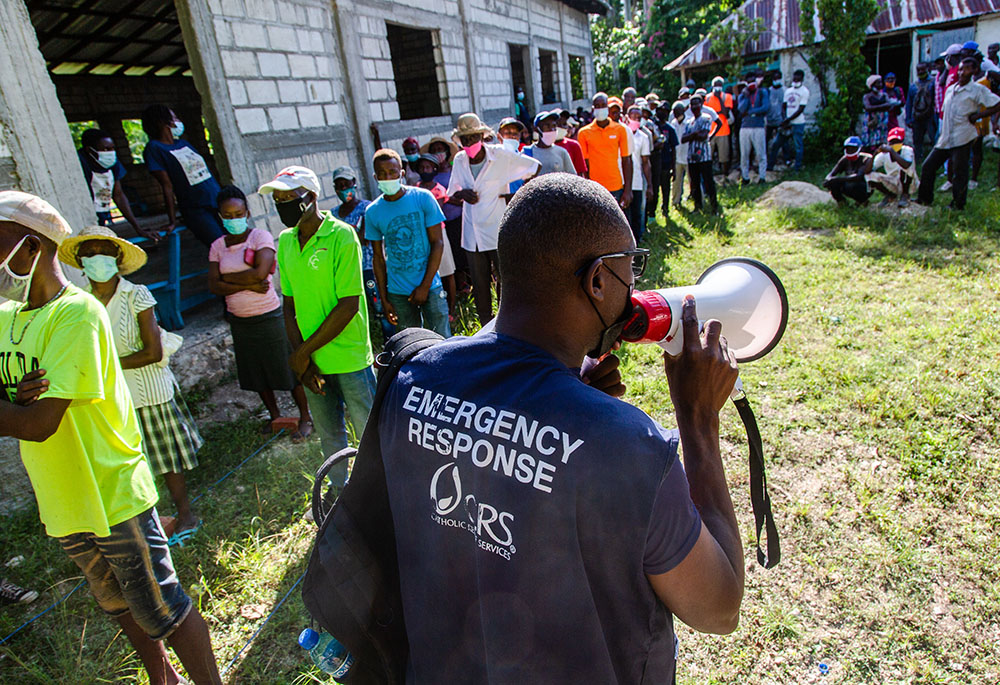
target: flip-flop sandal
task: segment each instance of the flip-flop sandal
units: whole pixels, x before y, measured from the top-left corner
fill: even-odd
[[[293,444],[300,444],[306,441],[313,431],[313,426],[311,422],[300,422],[299,427],[291,436],[291,440]],[[303,431],[303,426],[307,426],[309,430]]]
[[[168,541],[168,546],[176,546],[185,547],[187,543],[202,526],[203,521],[200,519],[194,527],[185,529],[176,533],[174,533]]]

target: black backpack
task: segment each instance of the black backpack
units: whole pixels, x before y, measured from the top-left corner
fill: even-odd
[[[918,84],[916,92],[914,96],[912,112],[915,119],[924,120],[934,113],[935,107],[935,100],[932,81],[928,79],[927,83],[922,83]]]
[[[329,457],[316,474],[312,503],[314,518],[319,530],[304,578],[302,594],[306,609],[318,624],[347,648],[356,661],[339,683],[364,685],[404,683],[408,652],[408,641],[404,623],[394,529],[389,503],[378,427],[384,396],[402,365],[418,353],[442,340],[439,334],[420,328],[409,328],[398,333],[388,340],[377,360],[380,369],[375,397],[358,449],[347,448]],[[332,466],[352,456],[355,460],[350,479],[333,502],[335,491],[332,487],[323,493],[327,474]]]

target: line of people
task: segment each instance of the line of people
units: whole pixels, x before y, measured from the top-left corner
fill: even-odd
[[[885,79],[875,73],[865,81],[868,89],[863,99],[864,112],[859,123],[860,135],[849,136],[844,142],[844,153],[824,180],[824,185],[839,204],[851,199],[863,206],[877,190],[883,197],[882,204],[897,203],[899,207],[906,207],[915,193],[917,203],[928,206],[933,203],[936,176],[947,165],[947,179],[939,190],[952,192],[949,208],[961,211],[965,207],[969,190],[976,188],[984,154],[984,140],[989,134],[1000,135],[1000,71],[993,60],[981,55],[976,42],[950,45],[933,67],[925,62],[916,66],[917,78],[905,96],[890,72]],[[900,114],[912,133],[913,146],[905,144],[907,130],[898,124]],[[932,148],[924,157],[924,145],[929,138]]]

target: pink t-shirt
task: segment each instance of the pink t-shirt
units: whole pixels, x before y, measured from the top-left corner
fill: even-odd
[[[249,266],[244,259],[247,250],[275,249],[273,238],[268,231],[260,229],[252,229],[243,243],[227,247],[224,236],[217,239],[210,246],[209,261],[218,263],[221,274],[234,273],[246,270]],[[226,303],[228,311],[235,316],[244,318],[260,315],[274,310],[281,305],[270,275],[267,277],[268,287],[266,294],[245,290],[226,296]]]

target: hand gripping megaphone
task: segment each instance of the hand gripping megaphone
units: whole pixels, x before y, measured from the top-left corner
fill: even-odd
[[[738,257],[720,260],[704,272],[695,285],[633,293],[633,315],[623,330],[622,339],[634,343],[657,343],[669,354],[676,355],[682,351],[683,333],[681,310],[685,295],[694,295],[699,317],[702,321],[716,319],[722,323],[722,334],[738,362],[754,361],[768,354],[779,342],[787,325],[788,303],[784,287],[772,270],[762,263],[752,259]],[[767,569],[774,566],[780,561],[780,545],[766,484],[762,441],[755,417],[738,378],[732,398],[747,431],[750,457],[749,463],[751,502],[755,523],[758,562]],[[766,554],[759,544],[762,530],[766,532]]]
[[[626,325],[621,336],[624,341],[634,343],[657,343],[670,354],[676,355],[681,352],[683,341],[683,328],[681,324],[681,308],[686,295],[694,295],[700,320],[718,319],[722,324],[722,333],[739,363],[760,359],[771,351],[781,339],[787,323],[788,303],[784,287],[773,271],[763,263],[749,258],[735,257],[719,261],[705,271],[694,285],[633,293],[633,316]]]

